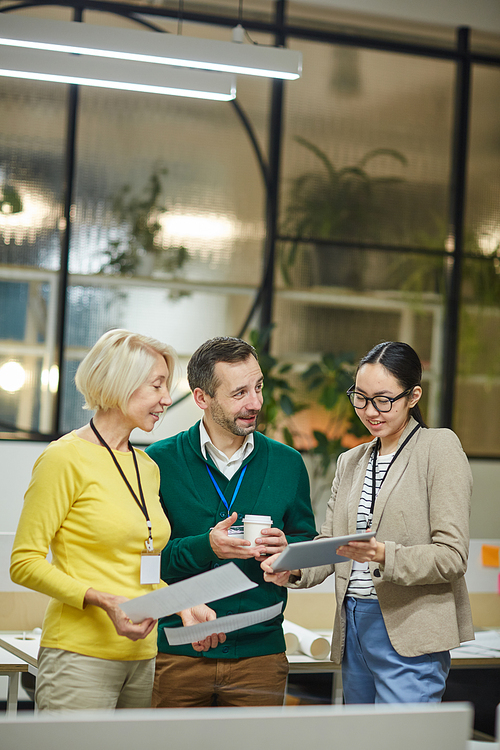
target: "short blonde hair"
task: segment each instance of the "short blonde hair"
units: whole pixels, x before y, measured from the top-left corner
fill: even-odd
[[[102,335],[79,365],[75,377],[76,388],[82,393],[85,399],[84,409],[107,411],[113,408],[118,408],[126,414],[129,400],[132,395],[147,379],[155,363],[156,354],[163,357],[168,367],[167,385],[170,390],[177,361],[176,352],[169,346],[149,337],[122,329],[113,329]]]

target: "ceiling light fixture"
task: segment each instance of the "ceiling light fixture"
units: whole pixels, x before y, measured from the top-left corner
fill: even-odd
[[[138,63],[127,60],[103,60],[93,57],[57,52],[42,51],[37,49],[23,49],[0,46],[0,76],[33,80],[40,80],[61,83],[69,83],[97,87],[223,101],[229,101],[236,97],[236,77],[228,74],[183,69],[167,68],[149,63]]]
[[[292,80],[299,78],[302,72],[302,55],[298,51],[262,45],[242,43],[241,26],[234,29],[236,41],[227,42],[163,33],[99,26],[86,23],[55,21],[0,14],[0,45],[58,52],[69,52],[87,56],[118,59],[220,72],[251,75]]]

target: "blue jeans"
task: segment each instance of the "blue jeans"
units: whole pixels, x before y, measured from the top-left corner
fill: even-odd
[[[343,686],[345,703],[352,704],[384,703],[439,702],[444,692],[451,661],[449,652],[445,651],[413,657],[405,657],[398,654],[391,645],[383,619],[378,600],[365,600],[349,597],[346,600],[346,613],[347,617],[345,650],[342,665]]]

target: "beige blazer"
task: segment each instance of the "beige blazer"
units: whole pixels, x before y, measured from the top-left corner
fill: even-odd
[[[372,527],[378,541],[385,543],[385,564],[370,563],[371,574],[391,643],[398,653],[408,657],[448,650],[474,637],[470,607],[464,576],[467,565],[469,541],[469,521],[472,480],[469,464],[456,435],[450,429],[421,429],[417,431],[392,465],[376,500]],[[317,538],[322,538],[355,533],[358,508],[367,467],[375,440],[340,455],[328,505],[326,519]],[[352,565],[350,561],[303,570],[301,579],[289,586],[294,588],[313,587],[335,571],[337,607],[330,659],[338,663],[343,657],[346,621],[344,601]],[[400,439],[400,445],[417,424],[412,417]]]

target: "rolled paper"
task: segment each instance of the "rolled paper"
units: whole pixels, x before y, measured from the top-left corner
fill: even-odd
[[[286,648],[286,654],[289,655],[294,654],[299,648],[299,640],[296,634],[291,632],[287,632],[287,630],[284,626],[284,633]]]
[[[314,659],[320,660],[325,659],[329,656],[330,650],[330,644],[328,640],[314,632],[285,619],[283,623],[284,632],[296,636],[298,640],[300,650],[306,655]]]

